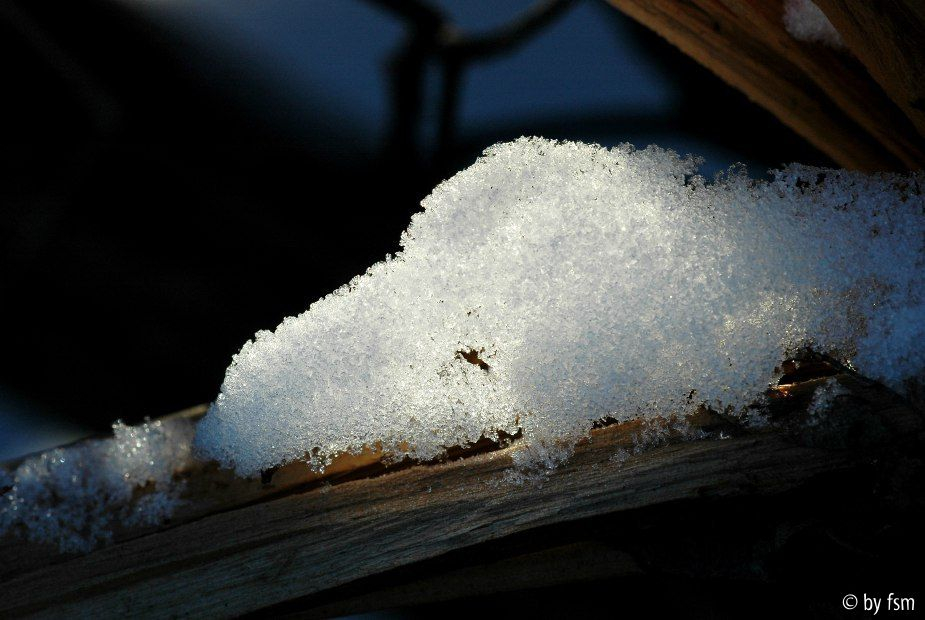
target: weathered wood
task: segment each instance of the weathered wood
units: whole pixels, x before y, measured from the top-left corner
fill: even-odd
[[[5,540],[2,564],[14,568],[0,579],[0,615],[56,617],[75,615],[230,616],[267,608],[452,552],[545,527],[705,497],[731,497],[774,494],[806,484],[818,477],[872,465],[871,451],[920,449],[923,438],[923,417],[887,391],[849,376],[838,376],[852,391],[830,432],[801,427],[800,416],[814,382],[778,393],[779,422],[770,429],[722,439],[675,443],[640,453],[623,462],[615,456],[620,449],[633,449],[639,424],[618,424],[596,429],[570,460],[541,481],[516,485],[501,479],[510,470],[512,446],[438,464],[402,465],[391,470],[378,463],[344,467],[340,481],[332,475],[326,480],[287,477],[281,469],[268,486],[255,481],[228,482],[225,474],[207,466],[190,473],[193,506],[159,531],[122,532],[117,543],[80,557],[45,555],[35,562],[23,557],[28,547]],[[604,553],[621,571],[632,566]],[[390,596],[399,602],[408,590],[395,590]],[[699,421],[704,428],[717,420]],[[588,570],[606,572],[614,567]]]
[[[920,136],[925,136],[925,46],[925,4],[918,0],[881,0],[877,2],[853,0],[816,0],[818,4],[839,32],[849,47],[885,91],[913,122]]]
[[[773,114],[844,167],[865,170],[919,169],[925,166],[925,144],[908,117],[895,105],[852,54],[857,43],[853,35],[845,38],[851,51],[836,51],[821,45],[797,41],[783,28],[783,1],[747,0],[609,0],[619,9],[656,32]],[[884,71],[892,82],[917,83],[921,71],[895,76],[896,71],[913,71],[915,67],[907,48],[923,40],[905,36],[903,46],[889,40],[897,32],[876,32],[878,50],[887,48],[893,51],[891,63]],[[871,37],[870,30],[861,29],[858,38]],[[848,2],[853,7],[869,4]]]

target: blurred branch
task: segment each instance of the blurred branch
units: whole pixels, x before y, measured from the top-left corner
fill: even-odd
[[[484,34],[469,34],[461,32],[441,11],[423,0],[369,0],[374,4],[391,12],[405,20],[410,32],[409,40],[391,61],[394,115],[390,140],[391,154],[396,161],[415,157],[417,148],[417,132],[424,95],[425,76],[428,65],[434,62],[438,64],[442,75],[437,152],[437,159],[444,158],[453,146],[460,85],[466,64],[508,52],[527,41],[566,12],[577,0],[542,0],[508,23]]]
[[[466,35],[450,30],[443,42],[444,53],[449,56],[455,56],[465,62],[506,52],[525,42],[559,17],[574,4],[576,0],[542,0],[513,20],[499,28],[482,35]]]

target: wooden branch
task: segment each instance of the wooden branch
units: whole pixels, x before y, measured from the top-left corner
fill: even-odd
[[[836,378],[851,391],[827,426],[804,426],[805,408],[819,379],[778,390],[770,410],[777,422],[768,429],[727,438],[673,443],[623,459],[614,457],[622,450],[632,450],[641,430],[639,421],[597,428],[570,460],[543,480],[517,485],[502,481],[517,447],[475,446],[444,463],[383,465],[373,449],[352,462],[341,461],[320,478],[298,464],[277,471],[269,484],[238,479],[207,464],[186,472],[190,506],[159,530],[119,531],[115,544],[82,556],[67,556],[13,539],[4,540],[0,552],[0,616],[141,615],[156,617],[237,615],[304,600],[373,578],[368,592],[353,590],[341,601],[310,599],[316,615],[368,608],[381,600],[396,604],[454,596],[452,584],[465,577],[473,592],[502,591],[513,583],[544,583],[560,579],[550,575],[518,578],[525,565],[550,566],[571,560],[594,563],[574,578],[590,578],[636,571],[633,560],[620,553],[578,545],[532,548],[520,562],[490,561],[477,570],[458,569],[442,580],[430,573],[414,584],[382,590],[375,577],[403,567],[413,567],[453,552],[501,542],[542,528],[620,515],[686,500],[723,497],[767,496],[806,485],[824,475],[847,475],[897,454],[920,453],[925,425],[921,415],[885,389],[845,374]],[[706,431],[728,422],[706,412],[691,422]],[[186,416],[201,415],[201,409],[181,413]]]
[[[925,136],[925,85],[922,80],[925,75],[925,4],[917,0],[882,0],[877,2],[853,0],[816,0],[818,4],[839,32],[849,47],[885,91],[913,122],[920,136]]]
[[[890,100],[860,62],[849,53],[833,50],[821,45],[797,41],[784,29],[782,0],[609,0],[614,6],[653,30],[773,114],[844,167],[866,170],[893,170],[925,168],[925,142],[905,114]],[[899,45],[893,39],[897,31],[883,31],[873,34],[877,50],[858,56],[870,68],[867,56],[883,57],[887,48],[893,51],[881,82],[900,82],[909,88],[918,87],[921,70],[916,63],[922,56],[908,53],[907,47],[917,43],[919,52],[924,39],[906,36]],[[871,37],[868,19],[855,37],[849,33],[846,40],[852,51],[860,50],[858,39]],[[868,3],[854,1],[841,3],[855,8]],[[905,35],[921,34],[906,29]]]

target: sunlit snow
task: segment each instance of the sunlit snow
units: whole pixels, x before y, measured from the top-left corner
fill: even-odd
[[[654,147],[641,150],[524,138],[492,147],[476,163],[434,189],[402,237],[403,249],[270,332],[261,332],[235,356],[217,398],[192,439],[192,423],[177,419],[136,427],[114,426],[115,437],[51,451],[0,473],[0,533],[11,529],[69,551],[82,551],[110,538],[114,526],[161,522],[181,500],[182,485],[173,475],[190,460],[191,449],[247,476],[296,459],[320,468],[335,455],[377,445],[394,454],[426,459],[484,436],[523,431],[516,464],[554,466],[598,419],[680,417],[701,405],[742,411],[765,391],[779,362],[808,346],[900,391],[925,373],[925,301],[922,296],[925,261],[925,173],[871,175],[793,165],[775,173],[771,182],[753,180],[738,170],[708,183],[697,175],[697,160]],[[812,412],[826,408],[838,395],[827,388]],[[664,431],[651,424],[652,442]]]

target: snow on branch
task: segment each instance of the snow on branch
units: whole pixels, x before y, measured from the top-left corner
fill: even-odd
[[[774,173],[772,182],[756,181],[735,170],[710,183],[697,176],[698,160],[654,147],[641,150],[526,138],[492,147],[474,165],[437,187],[402,237],[403,249],[272,331],[259,332],[232,361],[218,398],[201,424],[195,443],[203,453],[246,476],[300,458],[322,468],[331,456],[376,444],[396,454],[426,459],[484,436],[523,431],[524,445],[544,459],[586,435],[595,420],[680,415],[704,403],[719,410],[741,411],[765,391],[779,362],[803,347],[823,352],[898,390],[925,369],[925,302],[922,298],[925,227],[920,175],[871,175],[793,165]]]
[[[368,451],[425,460],[487,437],[521,436],[513,462],[522,468],[557,466],[599,421],[636,421],[659,432],[661,420],[682,420],[706,407],[749,423],[752,405],[781,377],[780,362],[807,348],[902,392],[925,373],[925,199],[921,191],[924,173],[875,175],[790,165],[763,182],[734,169],[710,182],[697,175],[698,160],[652,146],[641,150],[524,138],[489,148],[471,167],[435,188],[402,237],[403,249],[274,329],[258,333],[233,359],[217,399],[196,429],[184,418],[131,427],[115,424],[115,438],[80,444],[27,459],[13,471],[0,472],[0,532],[15,530],[68,551],[84,551],[111,537],[113,527],[162,521],[179,503],[184,484],[175,475],[189,460],[193,449],[246,477],[300,459],[321,470],[335,457]],[[836,393],[813,409],[826,410]]]

